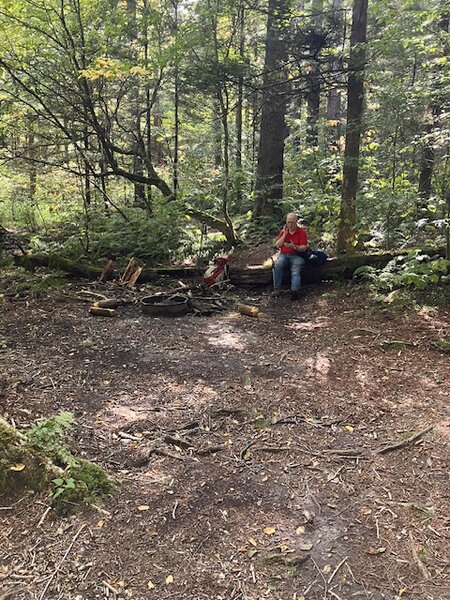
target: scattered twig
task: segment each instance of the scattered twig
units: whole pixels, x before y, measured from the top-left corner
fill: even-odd
[[[45,586],[39,599],[42,600],[46,597],[46,593],[52,582],[55,577],[61,568],[63,563],[67,557],[72,548],[79,536],[82,532],[86,526],[86,524],[83,524],[73,538],[66,551],[63,557],[51,575]]]
[[[120,592],[105,580],[103,580],[102,583],[107,589],[117,596],[119,593]]]
[[[415,541],[411,531],[409,531],[409,537],[411,544],[411,549],[413,558],[418,568],[424,579],[429,579],[430,575],[428,571],[423,563],[420,558],[415,547]]]
[[[327,481],[328,483],[334,480],[341,472],[344,468],[345,468],[343,464],[335,473],[330,475],[327,479]]]
[[[311,559],[322,580],[324,585],[324,597],[326,597],[328,592],[328,586],[327,581],[324,576],[321,570],[317,564],[312,556],[311,555]]]
[[[48,506],[43,514],[40,519],[37,525],[37,528],[39,528],[43,523],[46,517],[52,508],[51,506]]]
[[[192,443],[178,436],[166,435],[164,438],[164,442],[178,447],[187,449],[192,447]]]
[[[400,442],[386,446],[378,448],[375,452],[377,454],[384,454],[391,451],[403,448],[412,444],[417,441],[432,430],[434,426],[430,426],[425,429],[417,433],[410,436],[404,440]]]
[[[225,450],[227,446],[221,445],[210,445],[212,446],[208,446],[201,448],[197,449],[197,454],[202,456],[207,455],[214,454]]]
[[[258,440],[261,439],[261,438],[263,434],[260,434],[245,446],[240,452],[240,458],[245,461],[245,455],[250,448],[257,443]]]
[[[333,572],[330,576],[328,580],[328,585],[330,585],[336,575],[341,567],[345,564],[349,557],[347,555],[337,566]]]

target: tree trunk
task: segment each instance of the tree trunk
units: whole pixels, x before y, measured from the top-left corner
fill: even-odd
[[[238,79],[237,88],[237,95],[235,116],[236,138],[235,164],[237,175],[235,189],[237,206],[240,206],[242,198],[242,185],[241,181],[242,161],[242,152],[243,146],[242,142],[243,136],[243,99],[244,79],[241,74]],[[245,20],[245,9],[243,5],[240,5],[238,11],[239,44],[238,50],[240,59],[244,61],[245,28],[244,30]]]
[[[418,190],[420,204],[419,209],[426,210],[427,203],[432,193],[432,180],[435,160],[434,139],[434,133],[439,125],[439,118],[442,108],[446,101],[446,96],[439,92],[442,85],[442,65],[438,65],[434,70],[433,83],[430,84],[435,92],[435,101],[428,112],[427,121],[424,128],[423,135],[424,140],[422,148],[421,167]],[[448,34],[449,28],[449,16],[447,8],[441,17],[438,24],[438,32]],[[448,57],[448,44],[444,42],[443,54],[443,58]]]
[[[368,0],[354,0],[352,16],[351,43],[349,62],[347,121],[342,190],[337,242],[337,253],[350,253],[354,252],[356,237],[356,199],[358,180],[360,145],[364,103],[364,78],[366,54],[367,13],[368,5]]]
[[[320,66],[317,60],[317,54],[312,58],[311,65],[311,70],[307,77],[307,84],[308,88],[307,97],[307,118],[306,141],[307,145],[311,147],[318,146],[318,124],[320,112],[320,98],[321,94],[320,71]],[[323,0],[312,0],[311,5],[311,10],[312,14],[311,18],[312,32],[316,34],[320,33],[323,18]]]
[[[176,198],[179,185],[179,104],[179,64],[178,47],[176,46],[174,78],[174,144],[173,173],[173,181],[174,197]],[[178,31],[178,0],[173,0],[174,14],[174,26],[175,42],[177,45]]]
[[[141,114],[140,81],[136,76],[134,79],[131,97],[131,127],[131,145],[134,151],[132,171],[139,177],[143,177],[144,173],[144,168],[141,150],[142,142],[141,119]],[[136,47],[138,38],[138,29],[136,0],[126,0],[128,21],[129,60],[132,65],[136,67],[138,58]],[[146,190],[143,183],[136,181],[134,183],[134,205],[147,210]]]
[[[328,129],[328,138],[331,151],[336,151],[336,142],[340,135],[340,124],[342,113],[342,103],[340,87],[341,83],[342,63],[342,57],[338,55],[331,61],[331,82],[328,93],[327,104],[327,120],[329,124]],[[343,0],[333,0],[332,16],[335,28],[341,37],[341,47],[344,47],[345,43],[344,13],[342,8]]]
[[[288,48],[286,39],[290,8],[290,0],[269,0],[267,30],[265,48],[265,56],[260,135],[253,218],[275,215],[278,203],[282,198],[283,192],[284,144],[287,133],[286,123],[287,95],[289,88],[287,73]]]

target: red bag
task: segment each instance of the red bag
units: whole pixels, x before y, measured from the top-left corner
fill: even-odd
[[[216,257],[210,265],[204,274],[203,279],[203,284],[209,286],[215,285],[216,283],[223,282],[229,278],[229,273],[228,258],[224,257]]]

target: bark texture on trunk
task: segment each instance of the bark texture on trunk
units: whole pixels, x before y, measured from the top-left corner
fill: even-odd
[[[276,211],[277,202],[282,199],[283,191],[284,144],[287,133],[287,129],[285,120],[287,105],[287,96],[289,89],[286,64],[288,56],[287,31],[287,25],[290,6],[290,0],[269,0],[267,31],[265,49],[265,58],[263,92],[257,174],[255,189],[256,195],[253,214],[254,218],[273,215]]]
[[[358,185],[358,177],[364,101],[364,77],[366,54],[366,43],[367,21],[368,0],[354,0],[352,17],[351,44],[349,63],[347,122],[343,176],[341,203],[337,242],[337,253],[350,253],[354,252],[356,236],[356,197]]]

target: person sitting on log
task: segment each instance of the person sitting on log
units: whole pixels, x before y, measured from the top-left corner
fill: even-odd
[[[286,223],[280,232],[275,242],[276,247],[280,249],[280,253],[275,261],[273,268],[273,280],[274,290],[272,296],[279,298],[284,268],[289,265],[291,274],[291,300],[297,300],[301,284],[301,272],[305,263],[305,256],[301,256],[308,251],[308,238],[306,230],[298,225],[298,216],[294,213],[289,213],[286,217]]]

